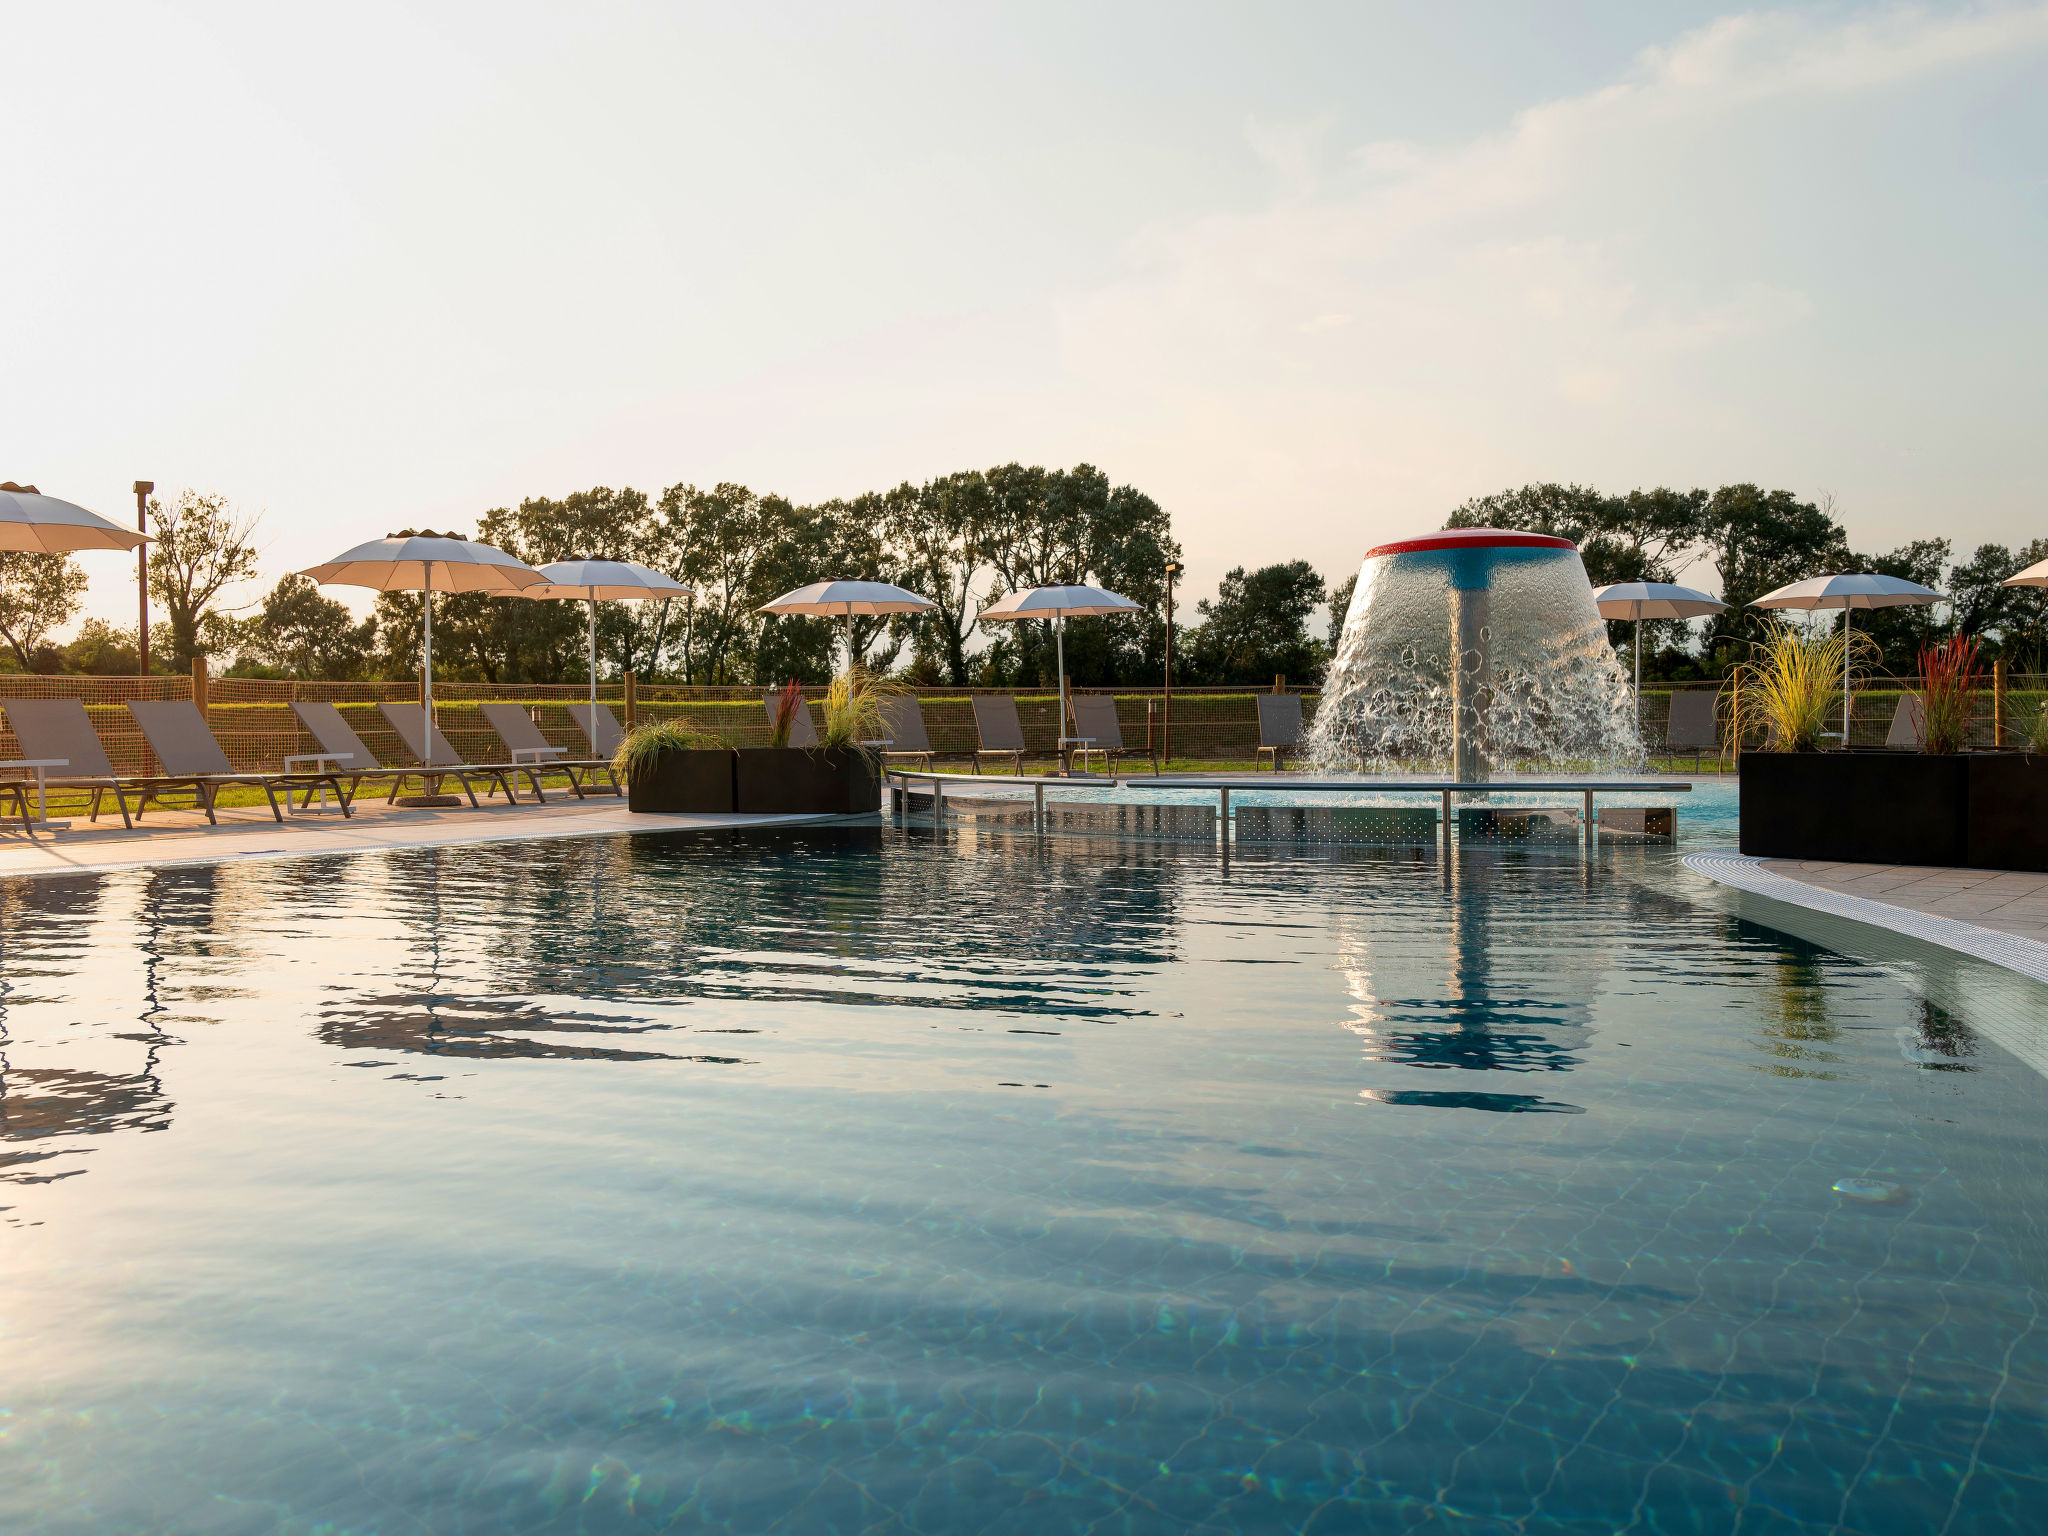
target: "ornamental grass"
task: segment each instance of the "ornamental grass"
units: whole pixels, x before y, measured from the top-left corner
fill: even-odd
[[[1951,754],[1961,751],[1969,739],[1983,674],[1974,637],[1948,637],[1920,652],[1921,687],[1917,695],[1923,712],[1922,751],[1932,754]]]
[[[1821,750],[1822,734],[1840,709],[1846,653],[1852,690],[1863,678],[1856,664],[1877,650],[1869,636],[1842,628],[1824,635],[1773,618],[1761,638],[1752,644],[1750,659],[1741,665],[1740,711],[1731,740],[1740,741],[1762,729],[1766,750],[1777,752],[1815,752]]]

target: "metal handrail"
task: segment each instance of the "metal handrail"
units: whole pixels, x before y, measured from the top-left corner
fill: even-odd
[[[1371,780],[1282,780],[1264,778],[1165,783],[1155,778],[1144,780],[1142,788],[1217,792],[1221,841],[1227,850],[1230,840],[1230,791],[1281,787],[1317,792],[1433,793],[1442,797],[1440,837],[1447,851],[1450,843],[1454,794],[1481,792],[1579,793],[1583,797],[1582,824],[1584,845],[1589,852],[1596,846],[1598,833],[1594,802],[1595,793],[1691,792],[1692,782],[1643,778],[1629,780],[1459,781]],[[1109,777],[1084,779],[960,774],[884,767],[884,782],[902,780],[905,789],[918,780],[932,784],[934,822],[943,824],[945,784],[1019,785],[1034,789],[1033,827],[1037,836],[1045,834],[1045,789],[1083,785],[1093,788],[1137,787],[1139,781]]]

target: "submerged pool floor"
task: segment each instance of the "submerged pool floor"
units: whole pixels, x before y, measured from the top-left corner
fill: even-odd
[[[835,828],[434,849],[0,884],[0,1528],[10,1532],[1737,1532],[2000,1533],[2039,1529],[2048,1392],[2048,1084],[1916,984],[1911,965],[1859,961],[1714,909],[1670,852],[1236,855],[1159,846]]]

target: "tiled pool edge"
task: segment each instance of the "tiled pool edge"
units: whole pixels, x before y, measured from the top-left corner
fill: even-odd
[[[1944,947],[2048,983],[2048,944],[1951,918],[1895,906],[1805,883],[1764,868],[1762,859],[1731,853],[1698,853],[1683,856],[1685,867],[1720,883],[1802,907],[1861,922]]]

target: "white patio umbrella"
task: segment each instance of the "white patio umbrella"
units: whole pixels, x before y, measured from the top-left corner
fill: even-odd
[[[2048,560],[2044,560],[2026,568],[2004,581],[2001,585],[2011,587],[2048,587]]]
[[[1054,624],[1058,667],[1060,707],[1059,730],[1063,741],[1067,727],[1067,692],[1064,673],[1063,635],[1065,619],[1072,617],[1142,613],[1142,606],[1127,597],[1099,588],[1085,585],[1039,586],[1023,592],[1009,594],[981,613],[978,622],[1015,622],[1030,619],[1050,620]]]
[[[582,599],[588,603],[587,650],[592,722],[596,721],[597,689],[595,626],[597,601],[665,600],[693,596],[693,589],[638,562],[599,560],[572,560],[551,563],[538,568],[544,583],[522,589],[517,595],[535,599]]]
[[[0,552],[60,553],[100,549],[130,551],[154,539],[138,530],[125,528],[80,506],[40,493],[35,486],[21,486],[11,482],[0,483]]]
[[[1643,619],[1688,619],[1725,611],[1729,605],[1695,589],[1662,582],[1633,581],[1613,584],[1595,590],[1593,596],[1602,618],[1635,621],[1635,686],[1640,724],[1642,625]]]
[[[320,584],[346,584],[381,591],[422,591],[424,704],[428,720],[433,723],[431,612],[434,592],[483,592],[504,596],[544,582],[546,578],[499,549],[456,536],[425,533],[389,536],[354,547],[326,563],[299,572]]]
[[[1942,600],[1942,595],[1930,588],[1899,578],[1872,573],[1826,576],[1789,584],[1752,601],[1752,607],[1795,610],[1842,609],[1845,635],[1843,746],[1848,746],[1850,711],[1848,632],[1854,610],[1930,604]]]
[[[848,650],[849,669],[853,663],[852,617],[925,612],[938,605],[898,586],[882,582],[848,579],[815,582],[783,595],[755,610],[759,612],[789,616],[842,617]]]

